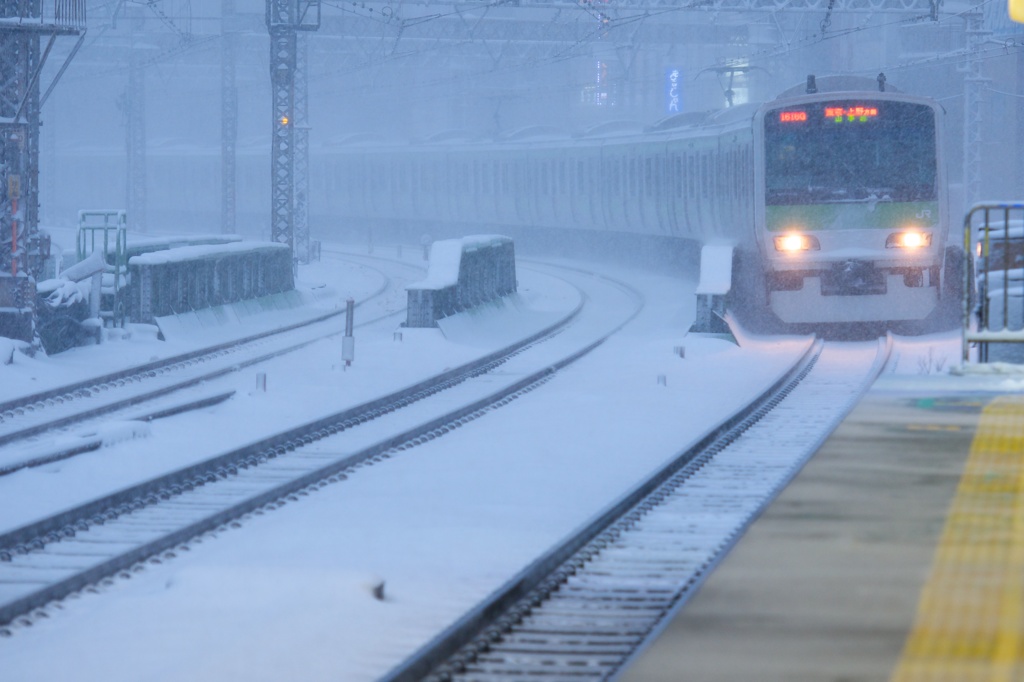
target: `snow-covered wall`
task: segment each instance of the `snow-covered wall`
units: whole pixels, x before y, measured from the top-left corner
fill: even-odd
[[[283,244],[246,242],[182,247],[135,256],[128,261],[131,283],[129,315],[133,322],[152,322],[154,318],[261,297],[294,289],[291,249]]]
[[[431,247],[428,275],[424,280],[407,288],[408,302],[406,327],[435,327],[439,319],[509,294],[516,291],[515,257],[513,239],[498,235],[477,235],[435,242]]]

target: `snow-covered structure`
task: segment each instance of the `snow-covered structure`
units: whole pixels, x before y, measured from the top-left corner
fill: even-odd
[[[437,327],[437,320],[512,293],[516,291],[515,257],[513,239],[498,235],[482,235],[435,242],[431,247],[428,275],[426,279],[408,287],[407,327]]]

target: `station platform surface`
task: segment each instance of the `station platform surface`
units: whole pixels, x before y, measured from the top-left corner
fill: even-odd
[[[1024,375],[1010,365],[1003,374],[883,375],[793,481],[766,510],[695,594],[615,679],[619,682],[749,681],[807,682],[1024,680]]]

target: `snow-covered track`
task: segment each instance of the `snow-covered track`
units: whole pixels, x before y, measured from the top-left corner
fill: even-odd
[[[168,474],[0,536],[0,624],[32,620],[32,611],[111,575],[131,570],[132,565],[144,560],[157,560],[188,540],[252,512],[259,512],[348,476],[347,472],[440,436],[538,387],[562,368],[590,352],[637,314],[644,302],[637,293],[635,310],[619,325],[554,363],[544,361],[539,369],[499,389],[413,427],[405,429],[354,453],[331,438],[357,425],[396,410],[491,370],[543,339],[558,334],[582,309],[583,303],[554,324],[504,349],[395,393],[254,443],[203,463]]]
[[[334,320],[346,312],[341,307],[296,323],[155,361],[0,403],[0,446],[165,396],[284,354],[293,352],[321,339],[342,333]],[[379,288],[355,304],[359,307],[381,295],[392,286],[390,278],[381,270],[383,282]],[[360,321],[360,326],[378,322],[379,318]],[[17,468],[0,469],[0,476]]]
[[[452,681],[610,679],[697,589],[753,521],[797,473],[868,388],[887,363],[893,342],[888,338],[864,347],[816,342],[796,366],[767,391],[612,506],[570,538],[547,553],[384,678],[385,682]]]

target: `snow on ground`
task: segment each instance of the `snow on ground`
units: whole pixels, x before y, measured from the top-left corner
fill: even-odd
[[[693,283],[655,274],[611,272],[641,289],[648,298],[642,314],[615,337],[549,383],[477,421],[268,514],[247,519],[240,528],[202,539],[173,559],[50,610],[51,616],[0,641],[4,680],[156,681],[187,680],[376,680],[539,555],[596,514],[776,377],[808,346],[807,338],[743,339],[740,347],[723,340],[684,335],[693,317]],[[383,391],[412,373],[445,367],[576,304],[572,289],[521,265],[519,298],[486,313],[450,321],[445,330],[403,330],[400,342],[393,322],[357,333],[355,365],[347,371],[340,370],[340,341],[327,341],[269,365],[266,394],[245,388],[231,401],[196,414],[153,422],[151,436],[102,449],[101,454],[0,478],[0,520],[33,515],[4,500],[76,499],[166,465],[167,456],[185,460],[272,429],[277,417],[315,416],[333,403]],[[82,350],[83,364],[101,365],[102,347]],[[248,416],[249,433],[223,432]],[[386,599],[375,600],[370,587],[384,580]],[[133,339],[120,346],[147,345],[146,352],[158,342]],[[253,369],[239,381],[252,385]],[[945,336],[921,346],[946,344]]]
[[[140,364],[184,353],[210,343],[223,342],[282,325],[298,322],[340,308],[347,297],[362,299],[377,289],[383,283],[380,275],[355,264],[327,258],[304,267],[295,286],[306,305],[301,308],[270,311],[249,316],[242,324],[201,326],[194,314],[182,316],[185,321],[172,326],[177,333],[169,334],[166,340],[157,340],[159,329],[154,325],[128,324],[125,330],[115,329],[106,330],[106,342],[93,346],[75,348],[49,357],[42,355],[31,357],[21,352],[10,352],[16,344],[0,338],[0,401],[85,379],[130,365]]]

